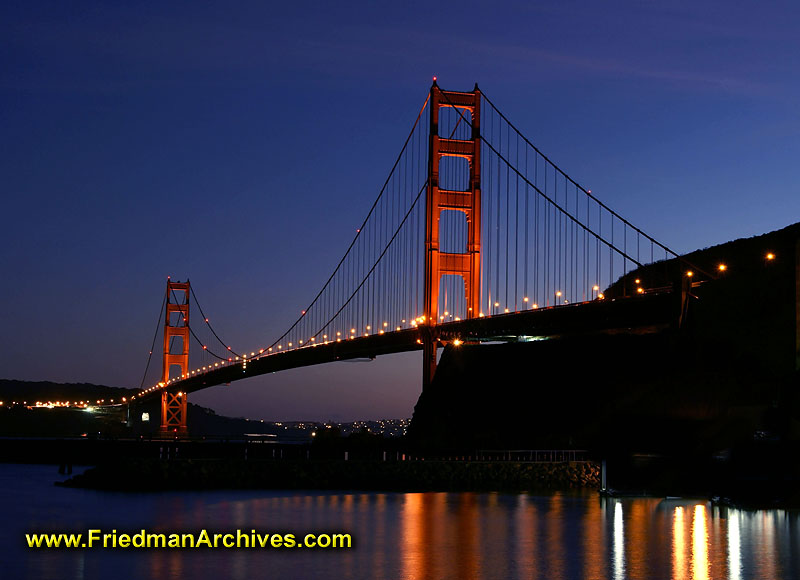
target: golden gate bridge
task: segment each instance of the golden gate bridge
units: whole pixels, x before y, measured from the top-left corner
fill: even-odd
[[[203,311],[189,282],[168,281],[141,389],[130,403],[161,397],[161,431],[166,434],[186,435],[188,393],[269,372],[336,361],[418,350],[423,350],[423,389],[434,380],[438,349],[468,342],[523,340],[591,332],[649,332],[680,324],[692,282],[714,276],[684,261],[673,251],[618,214],[561,169],[521,133],[477,85],[469,93],[442,90],[435,80],[387,177],[350,244],[325,283],[285,333],[253,349],[238,351],[220,337]],[[164,328],[161,375],[155,384],[146,383],[160,329]],[[189,343],[198,344],[190,364]],[[198,308],[190,318],[190,303]]]

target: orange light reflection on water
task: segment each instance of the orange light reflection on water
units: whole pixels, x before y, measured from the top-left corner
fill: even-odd
[[[687,579],[686,566],[685,515],[683,506],[677,506],[674,511],[673,518],[673,543],[672,547],[673,563],[673,580],[683,580]]]
[[[584,538],[584,565],[583,578],[605,578],[607,544],[606,537],[605,516],[605,502],[594,501],[589,503],[584,516],[585,523]]]
[[[694,507],[694,515],[692,525],[692,544],[693,548],[692,559],[692,580],[709,580],[708,535],[706,515],[706,506],[701,504]]]

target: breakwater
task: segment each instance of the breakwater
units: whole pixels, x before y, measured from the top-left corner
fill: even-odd
[[[600,465],[589,461],[553,463],[454,461],[403,461],[285,460],[281,461],[228,459],[186,459],[182,460],[133,459],[122,462],[112,462],[97,466],[59,485],[74,487],[127,491],[183,489],[331,489],[397,491],[515,491],[560,490],[580,488],[597,489],[600,482]]]

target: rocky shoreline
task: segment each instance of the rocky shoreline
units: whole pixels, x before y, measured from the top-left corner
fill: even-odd
[[[516,462],[382,461],[304,460],[265,461],[188,459],[177,460],[136,459],[130,461],[102,464],[63,482],[56,482],[59,486],[120,491],[146,491],[212,489],[326,489],[384,491],[521,491],[583,489],[598,489],[600,484],[600,466],[593,462],[537,463]]]

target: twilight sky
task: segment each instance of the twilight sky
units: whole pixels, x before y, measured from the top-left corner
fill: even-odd
[[[795,2],[585,2],[555,1],[433,3],[429,2],[50,2],[5,0],[0,7],[0,193],[2,201],[0,260],[0,378],[139,386],[167,276],[191,281],[211,322],[234,347],[250,350],[280,335],[324,283],[373,201],[435,76],[444,89],[470,90],[475,82],[532,141],[575,179],[635,224],[680,253],[800,222],[800,6]],[[338,363],[259,377],[194,394],[191,400],[226,414],[271,420],[410,417],[421,386],[421,354],[406,354],[365,362]]]

